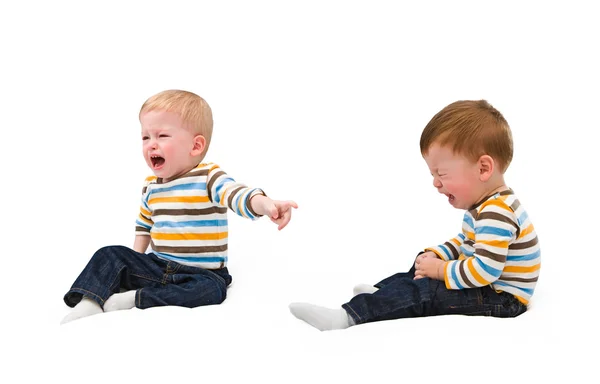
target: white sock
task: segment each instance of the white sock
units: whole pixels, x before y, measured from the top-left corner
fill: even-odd
[[[354,296],[359,295],[357,294],[367,293],[371,294],[377,291],[379,288],[373,286],[368,284],[359,284],[354,287],[353,292]]]
[[[107,312],[119,310],[132,309],[135,305],[135,300],[136,290],[131,290],[124,292],[120,293],[116,293],[110,296],[106,301],[104,305],[104,311]]]
[[[81,301],[77,304],[69,314],[62,319],[61,325],[80,318],[102,313],[103,311],[99,304],[95,301],[89,298],[84,296]]]
[[[307,303],[292,303],[289,307],[292,314],[299,319],[304,321],[322,331],[327,330],[344,329],[355,324],[343,308],[335,309],[326,308]]]

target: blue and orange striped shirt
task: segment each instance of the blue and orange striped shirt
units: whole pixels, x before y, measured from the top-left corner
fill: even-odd
[[[155,176],[146,178],[142,192],[140,212],[136,224],[136,235],[148,235],[152,238],[150,244],[154,254],[161,258],[196,267],[207,269],[215,269],[225,267],[227,263],[228,231],[227,210],[230,209],[240,216],[254,220],[260,217],[252,209],[249,203],[251,197],[264,193],[261,189],[249,188],[230,177],[215,163],[201,164],[183,176],[165,183]]]
[[[447,262],[444,269],[445,284],[448,289],[459,289],[472,288],[490,285],[495,290],[509,292],[526,305],[534,292],[541,266],[541,254],[537,235],[527,213],[514,194],[512,190],[497,193],[465,212],[461,233],[444,244],[426,249],[435,253],[439,257]]]

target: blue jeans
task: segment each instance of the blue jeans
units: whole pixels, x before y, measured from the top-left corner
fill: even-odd
[[[527,311],[527,306],[510,293],[504,292],[499,293],[489,286],[459,290],[448,290],[443,281],[426,278],[414,280],[415,265],[406,273],[398,273],[383,280],[374,286],[380,289],[372,294],[360,294],[356,296],[342,306],[357,324],[394,319],[456,314],[467,315],[502,317],[515,317]]]
[[[93,256],[64,297],[64,301],[69,307],[73,307],[85,296],[96,301],[102,308],[107,299],[114,293],[118,293],[122,290],[136,290],[135,301],[135,307],[142,309],[152,307],[172,305],[192,308],[200,306],[218,304],[222,303],[226,297],[226,291],[232,280],[226,267],[216,270],[208,270],[184,265],[171,261],[167,261],[159,258],[152,253],[146,254],[140,253],[123,246],[109,246],[100,249]]]

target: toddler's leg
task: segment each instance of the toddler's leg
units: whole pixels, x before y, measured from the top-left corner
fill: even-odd
[[[399,273],[388,278],[377,284],[378,289],[374,287],[364,288],[375,292],[356,295],[339,309],[330,309],[304,303],[294,303],[289,306],[293,315],[300,319],[321,330],[343,329],[353,325],[369,322],[395,319],[405,317],[416,317],[432,315],[429,278],[414,280],[414,275],[406,273]]]
[[[231,276],[228,274],[227,267],[220,270],[207,270],[176,264],[173,269],[167,269],[168,276],[164,284],[146,287],[138,290],[135,299],[135,307],[142,309],[152,307],[173,305],[191,308],[202,306],[220,304],[226,299],[227,287],[231,282]]]
[[[99,249],[92,257],[84,269],[75,281],[70,289],[64,296],[65,303],[70,307],[77,307],[74,313],[69,315],[64,319],[70,321],[81,317],[81,313],[88,314],[90,303],[79,305],[83,297],[93,301],[97,304],[96,313],[101,312],[108,298],[115,293],[120,292],[121,288],[130,290],[153,284],[160,284],[164,271],[161,267],[159,259],[152,255],[147,255],[122,246],[110,246]],[[130,301],[131,295],[135,295],[135,291],[114,299],[110,310],[125,309]]]
[[[62,319],[61,324],[64,324],[69,322],[81,318],[104,312],[100,306],[96,301],[91,299],[87,297],[83,297],[81,301],[77,304],[69,314]]]
[[[307,303],[292,303],[289,307],[292,314],[299,319],[304,321],[316,328],[322,331],[348,328],[354,324],[353,320],[343,308],[335,309],[326,308]]]
[[[426,309],[429,305],[429,279],[413,280],[415,269],[414,264],[408,272],[395,274],[381,281],[374,286],[366,284],[360,284],[354,287],[354,298],[339,309],[330,309],[306,303],[294,303],[290,304],[290,310],[294,316],[321,330],[343,329],[359,323],[384,320],[401,317],[421,316],[426,314]]]
[[[420,317],[433,315],[432,308],[430,279],[426,278],[414,280],[414,275],[406,273],[398,273],[376,284],[380,288],[371,294],[360,294],[352,298],[349,302],[341,305],[350,315],[356,324],[360,324],[370,322],[412,317]]]

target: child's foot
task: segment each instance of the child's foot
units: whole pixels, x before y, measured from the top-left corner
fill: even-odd
[[[62,319],[61,325],[80,318],[102,313],[103,311],[99,304],[95,301],[87,297],[83,297],[81,301],[77,304],[69,314]]]
[[[304,321],[322,331],[326,330],[343,329],[347,328],[352,325],[354,325],[354,321],[349,317],[347,313],[343,308],[335,309],[326,308],[306,303],[292,303],[289,307],[292,314],[299,319]]]
[[[132,309],[135,305],[135,300],[136,290],[132,290],[121,293],[116,293],[110,296],[106,301],[104,305],[104,311],[107,312],[119,310]]]
[[[353,292],[354,296],[365,293],[371,294],[377,291],[379,289],[371,285],[365,284],[359,284],[354,287]]]

